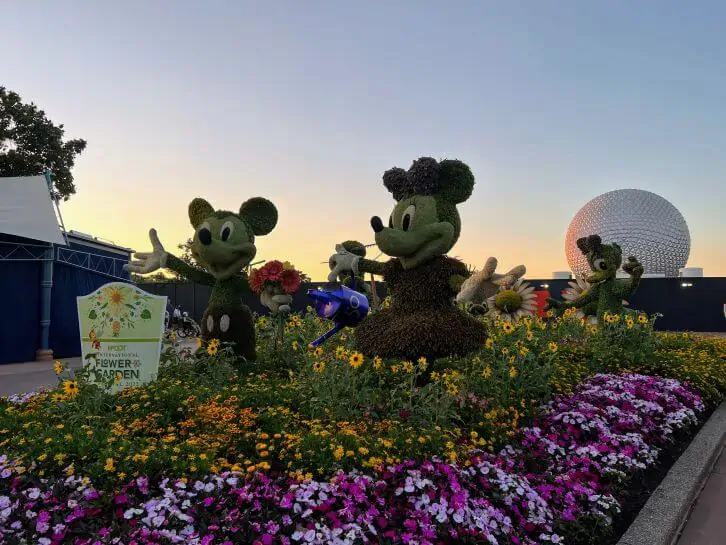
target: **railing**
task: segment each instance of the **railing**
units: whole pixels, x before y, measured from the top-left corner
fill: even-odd
[[[101,274],[119,280],[128,281],[128,276],[123,269],[123,266],[128,263],[128,260],[99,255],[88,252],[56,246],[55,261],[62,264],[71,266]]]
[[[10,242],[0,242],[0,261],[21,261],[25,262],[30,261],[48,261],[53,259],[53,249],[52,245],[33,244]]]

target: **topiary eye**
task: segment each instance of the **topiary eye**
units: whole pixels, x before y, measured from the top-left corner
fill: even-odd
[[[409,229],[410,225],[414,218],[415,212],[415,205],[409,205],[404,212],[402,219],[402,228],[405,232]]]
[[[605,259],[596,259],[593,264],[596,270],[604,271],[608,269]]]
[[[220,236],[221,240],[226,242],[234,232],[234,224],[230,221],[228,221],[223,224],[220,232]]]

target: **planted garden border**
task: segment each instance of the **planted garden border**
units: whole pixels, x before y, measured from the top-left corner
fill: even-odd
[[[677,541],[694,504],[706,483],[723,449],[726,438],[726,402],[724,402],[714,412],[672,467],[660,484],[653,492],[634,521],[620,539],[616,545],[672,545]]]

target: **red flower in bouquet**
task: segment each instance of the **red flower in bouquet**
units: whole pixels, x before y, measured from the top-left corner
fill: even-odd
[[[297,291],[301,283],[301,275],[292,265],[287,262],[283,263],[277,260],[272,260],[259,269],[253,270],[250,275],[250,287],[255,293],[259,293],[268,285],[279,287],[287,294],[291,294]]]
[[[296,270],[292,269],[286,269],[281,272],[280,279],[280,285],[282,289],[286,294],[290,294],[294,293],[299,289],[301,282],[300,274]]]
[[[265,281],[264,274],[259,270],[257,269],[252,271],[249,278],[250,288],[256,293],[260,293],[264,286]]]
[[[273,260],[265,264],[264,268],[262,269],[266,271],[268,279],[272,281],[280,281],[280,275],[283,270],[283,263],[277,260]]]

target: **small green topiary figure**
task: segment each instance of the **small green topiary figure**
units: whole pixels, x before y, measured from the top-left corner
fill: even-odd
[[[454,299],[469,272],[464,263],[445,255],[454,245],[460,235],[461,223],[456,205],[469,199],[474,185],[474,176],[466,164],[457,160],[444,160],[439,162],[427,156],[414,161],[408,172],[398,167],[388,170],[383,176],[384,185],[397,201],[386,228],[378,216],[370,219],[379,251],[393,258],[384,263],[368,260],[339,245],[330,260],[333,269],[329,278],[332,282],[344,271],[353,271],[356,275],[367,272],[384,276],[391,299],[391,305],[367,316],[355,329],[356,348],[366,355],[414,360],[421,356],[431,359],[469,353],[481,347],[486,337],[484,324],[456,307]]]
[[[576,308],[581,310],[584,315],[594,315],[601,321],[605,312],[614,313],[623,313],[623,299],[634,293],[638,286],[644,271],[643,267],[635,257],[631,256],[622,268],[631,278],[624,281],[616,281],[616,273],[622,262],[622,250],[618,244],[603,244],[599,235],[591,235],[577,240],[577,246],[586,257],[593,273],[586,279],[592,287],[579,297],[571,301],[563,302],[548,298],[548,308],[563,310],[569,308]]]
[[[125,267],[128,271],[144,274],[163,268],[168,268],[198,283],[213,286],[208,305],[202,320],[202,339],[206,341],[213,339],[232,343],[237,354],[249,360],[256,359],[254,322],[250,309],[242,303],[243,296],[250,291],[247,275],[241,272],[252,260],[256,254],[255,236],[270,234],[277,222],[278,214],[274,204],[266,199],[258,197],[247,200],[241,206],[239,212],[217,211],[204,199],[196,198],[190,203],[188,211],[191,224],[195,230],[191,248],[193,258],[209,272],[197,270],[164,250],[154,228],[149,231],[153,249],[152,253],[136,253],[135,260]],[[274,312],[285,312],[290,310],[291,296],[278,294],[267,288],[260,295],[261,302]]]

